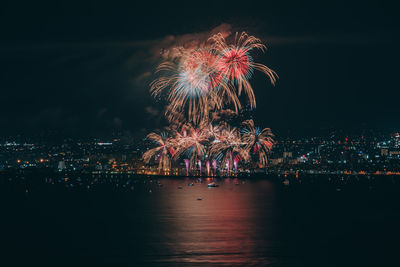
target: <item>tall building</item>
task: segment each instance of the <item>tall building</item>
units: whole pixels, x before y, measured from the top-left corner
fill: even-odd
[[[58,166],[58,170],[61,171],[66,169],[66,166],[64,161],[59,161]]]
[[[292,158],[292,152],[285,152],[287,151],[283,152],[283,158]]]

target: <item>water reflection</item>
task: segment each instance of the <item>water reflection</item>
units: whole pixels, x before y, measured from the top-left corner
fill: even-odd
[[[161,207],[156,211],[159,224],[169,226],[157,240],[155,246],[164,247],[162,255],[155,255],[158,262],[171,263],[223,263],[227,265],[240,264],[261,263],[266,264],[274,261],[273,255],[269,256],[268,252],[274,245],[275,221],[275,206],[274,185],[267,181],[248,181],[239,185],[238,181],[230,178],[216,181],[220,186],[216,188],[208,188],[207,184],[213,179],[206,179],[202,183],[196,182],[194,186],[187,186],[191,181],[167,180],[160,180],[165,186],[159,193],[160,203],[154,207]],[[182,186],[182,190],[178,190],[177,186]],[[198,200],[199,196],[203,200]]]
[[[284,177],[268,177],[273,181],[256,179],[202,179],[159,179],[155,177],[126,177],[122,175],[62,175],[5,175],[0,173],[0,209],[3,215],[0,230],[3,251],[0,266],[43,266],[43,261],[52,266],[144,266],[152,265],[187,266],[211,265],[244,266],[399,266],[391,264],[396,259],[397,246],[400,235],[400,190],[398,177],[372,177],[364,176],[349,178],[341,176],[327,176],[285,177],[291,182],[286,186],[282,184]],[[210,188],[206,185],[214,180],[220,187]],[[6,260],[17,264],[1,264]]]

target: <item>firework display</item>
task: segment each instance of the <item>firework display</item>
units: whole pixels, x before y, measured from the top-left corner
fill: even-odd
[[[242,131],[243,132],[242,139],[247,148],[245,150],[258,156],[259,162],[261,166],[267,165],[267,156],[272,148],[274,143],[273,138],[273,134],[269,128],[262,129],[259,127],[255,127],[253,120],[249,120],[242,122],[245,127]]]
[[[172,152],[173,147],[170,144],[170,139],[168,138],[168,134],[165,132],[160,133],[162,134],[152,133],[148,134],[147,139],[151,141],[156,144],[157,144],[157,147],[151,149],[145,152],[142,157],[145,163],[149,163],[152,158],[155,158],[159,163],[159,169],[165,170],[170,168],[170,155],[175,153]]]
[[[236,33],[234,41],[232,44],[227,43],[222,34],[213,35],[210,39],[213,50],[218,51],[219,57],[216,66],[217,71],[222,75],[224,81],[228,81],[232,84],[236,85],[238,89],[236,94],[240,95],[243,89],[248,97],[251,108],[255,108],[256,104],[255,96],[251,85],[249,81],[254,70],[260,71],[267,75],[272,83],[275,84],[277,76],[275,72],[266,66],[262,64],[254,62],[250,54],[251,51],[256,49],[264,51],[266,48],[259,39],[253,36],[249,36],[244,32],[239,35]]]
[[[253,71],[259,71],[265,74],[273,85],[277,78],[276,73],[266,66],[255,62],[250,54],[254,50],[265,51],[265,46],[260,40],[243,32],[235,35],[232,41],[228,42],[221,33],[213,35],[203,44],[196,48],[176,47],[175,57],[161,63],[156,71],[160,76],[151,83],[150,91],[154,97],[163,98],[167,101],[165,115],[171,126],[163,134],[152,133],[148,135],[146,139],[158,145],[143,154],[144,163],[158,162],[159,171],[168,171],[171,167],[171,162],[185,162],[186,174],[206,171],[208,176],[212,171],[215,176],[218,169],[228,175],[232,172],[237,172],[239,163],[248,163],[254,160],[263,168],[267,165],[268,154],[274,143],[270,128],[263,129],[254,126],[253,120],[245,120],[239,128],[233,127],[220,120],[224,114],[237,115],[243,106],[239,99],[243,91],[251,110],[257,106],[254,92],[249,80],[253,75]]]

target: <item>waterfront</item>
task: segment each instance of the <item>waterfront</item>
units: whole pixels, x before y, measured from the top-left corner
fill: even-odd
[[[290,186],[284,186],[278,177],[237,179],[223,178],[215,180],[219,187],[209,189],[206,184],[212,180],[192,178],[181,179],[129,176],[98,177],[94,176],[55,176],[51,178],[36,174],[21,176],[1,176],[1,224],[2,266],[43,265],[64,266],[144,266],[151,265],[184,266],[214,265],[235,266],[396,266],[397,242],[400,236],[400,193],[399,177],[363,177],[345,181],[340,177],[330,177],[316,176],[300,178],[300,184],[295,177],[290,177]]]

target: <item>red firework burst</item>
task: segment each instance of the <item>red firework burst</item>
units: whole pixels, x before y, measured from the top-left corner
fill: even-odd
[[[245,47],[229,47],[223,51],[218,61],[216,66],[218,70],[226,79],[233,80],[238,80],[248,78],[251,73],[251,66],[252,62],[251,58],[248,54],[248,49]]]

